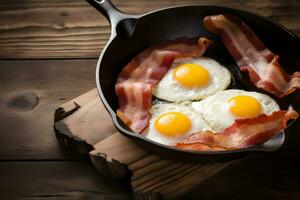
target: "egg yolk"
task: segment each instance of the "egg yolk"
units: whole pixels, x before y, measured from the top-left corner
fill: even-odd
[[[206,85],[209,82],[210,78],[209,72],[203,67],[201,65],[189,63],[187,64],[183,64],[176,67],[173,71],[173,78],[178,82],[185,87],[189,88],[202,87]]]
[[[257,116],[261,113],[262,109],[260,102],[254,98],[250,96],[244,96],[240,95],[242,96],[235,96],[230,99],[228,101],[231,113],[232,113],[239,118],[253,118]]]
[[[191,122],[189,118],[185,115],[179,112],[169,112],[161,115],[155,120],[154,124],[157,131],[163,135],[170,137],[179,136],[185,134],[191,127]]]

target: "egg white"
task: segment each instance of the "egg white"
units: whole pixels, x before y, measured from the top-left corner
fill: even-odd
[[[224,67],[214,60],[210,58],[206,57],[201,57],[197,58],[191,58],[177,59],[162,79],[153,89],[152,94],[156,97],[167,101],[176,102],[181,102],[189,100],[198,100],[202,99],[207,96],[209,96],[217,92],[222,91],[226,89],[230,83],[231,79],[231,75],[229,71]],[[208,84],[202,87],[198,88],[187,88],[183,86],[175,80],[173,78],[173,70],[178,66],[187,63],[191,63],[200,65],[206,69],[210,75],[210,79]]]
[[[152,117],[151,118],[149,122],[149,127],[144,131],[143,131],[142,135],[149,139],[159,143],[162,144],[172,146],[182,141],[187,137],[198,131],[211,130],[211,129],[205,121],[201,116],[201,115],[195,112],[191,109],[190,108],[183,105],[177,104],[172,104],[161,103],[159,104],[153,105],[150,111]],[[179,112],[185,115],[190,119],[191,123],[191,128],[184,135],[178,136],[169,137],[162,134],[157,131],[154,125],[156,119],[161,115],[168,112]]]
[[[271,115],[274,111],[278,111],[280,109],[278,105],[275,100],[268,96],[264,94],[256,92],[251,92],[240,90],[232,89],[230,90],[222,91],[206,98],[199,102],[192,102],[190,105],[193,110],[201,114],[203,118],[207,121],[210,127],[215,131],[220,131],[228,127],[233,124],[236,118],[229,110],[228,100],[235,96],[240,95],[245,95],[250,96],[254,98],[260,102],[262,109],[262,113],[265,113],[267,115]]]

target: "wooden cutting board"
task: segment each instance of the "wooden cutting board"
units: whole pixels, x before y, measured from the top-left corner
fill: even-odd
[[[103,175],[116,179],[129,181],[132,191],[134,199],[176,199],[188,192],[198,184],[241,160],[227,161],[216,163],[201,162],[201,164],[178,162],[152,153],[144,149],[134,142],[117,132],[112,122],[99,97],[96,89],[94,89],[60,106],[55,112],[55,123],[54,127],[59,143],[64,146],[70,148],[79,153],[89,155],[91,161],[97,170]]]

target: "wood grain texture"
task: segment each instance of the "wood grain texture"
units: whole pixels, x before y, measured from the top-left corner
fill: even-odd
[[[168,159],[159,155],[153,154],[144,149],[133,141],[117,132],[116,131],[110,118],[98,96],[96,90],[92,90],[60,106],[64,111],[69,112],[76,109],[73,113],[55,123],[55,129],[61,133],[64,137],[64,142],[67,147],[71,147],[80,152],[85,154],[89,149],[95,148],[90,153],[91,160],[95,167],[101,174],[114,179],[130,181],[131,189],[134,195],[135,199],[176,199],[182,196],[200,183],[224,169],[241,160],[212,163],[206,162],[196,163],[186,163]],[[83,143],[90,146],[86,151],[81,151]],[[61,140],[60,135],[57,139]]]
[[[100,99],[97,90],[93,89],[84,96],[79,97],[70,101],[69,104],[77,105],[80,107],[69,116],[55,123],[55,128],[66,134],[74,138],[85,142],[89,144],[93,145],[117,131],[113,124],[110,117]],[[67,104],[60,106],[60,108],[67,110],[68,102]]]
[[[18,58],[16,59],[33,58],[97,58],[108,39],[110,34],[110,28],[107,20],[86,2],[81,0],[75,0],[71,1],[65,0],[55,0],[51,1],[35,0],[20,1],[2,0],[0,3],[0,58]],[[145,0],[140,1],[132,0],[112,0],[121,11],[133,14],[139,14],[169,6],[184,5],[217,5],[231,7],[241,9],[261,15],[281,24],[299,35],[300,33],[300,5],[299,1],[285,1],[269,0],[265,1],[255,0],[244,1],[224,0],[165,0],[161,1]]]
[[[0,61],[0,135],[0,199],[117,199],[131,199],[127,185],[101,177],[88,162],[66,161],[67,160],[80,160],[85,159],[64,148],[60,148],[55,138],[52,127],[54,109],[64,102],[77,96],[95,87],[94,75],[96,60],[92,59],[84,60],[43,60],[39,61],[27,60],[16,61],[12,60]],[[97,58],[109,36],[109,26],[106,20],[83,0],[54,0],[50,1],[38,0],[1,0],[0,5],[0,59],[77,58]],[[299,138],[300,123],[291,135],[287,147],[279,152],[263,155],[260,159],[250,160],[224,172],[223,174],[203,182],[180,200],[204,199],[219,200],[227,199],[262,200],[268,199],[277,200],[299,200],[299,180],[300,176],[299,165]],[[257,0],[242,1],[226,0],[164,0],[160,1],[146,0],[112,0],[121,10],[131,13],[143,13],[166,6],[171,6],[185,4],[210,4],[228,6],[245,10],[265,16],[272,20],[280,23],[300,35],[299,1],[267,0],[263,1]],[[24,94],[32,93],[39,98],[38,104],[30,110],[11,109],[7,103],[11,96]],[[24,105],[18,99],[17,105]],[[44,161],[46,160],[64,160],[62,161]],[[172,170],[177,167],[166,168]]]
[[[24,160],[28,159],[32,160],[43,159],[49,160],[58,159],[81,159],[78,155],[67,149],[60,148],[53,132],[53,116],[55,109],[68,99],[71,99],[95,87],[95,80],[94,75],[96,60],[91,60],[40,60],[32,61],[28,60],[20,61],[0,61],[0,113],[1,111],[0,120],[1,121],[0,128],[1,137],[0,140],[0,160],[14,160],[19,159]],[[23,94],[24,91],[36,94],[39,99],[39,103],[31,110],[23,111],[12,109],[5,103],[5,99],[19,93]]]
[[[130,181],[133,194],[136,199],[177,199],[193,189],[200,183],[235,163],[239,162],[240,160],[215,163],[208,163],[204,162],[195,164],[196,163],[185,163],[172,160],[150,153],[144,150],[138,145],[124,136],[118,133],[117,133],[97,143],[94,150],[90,152],[90,156],[93,163],[100,173],[112,178],[124,178],[129,175],[124,168],[125,167],[128,169],[131,175]]]
[[[88,92],[65,103],[55,110],[54,125],[54,129],[56,133],[56,136],[59,142],[62,146],[67,147],[81,154],[86,155],[94,148],[93,145],[107,137],[116,132],[116,128],[113,124],[109,115],[101,101],[98,94],[97,89],[93,89]]]
[[[96,200],[108,199],[117,200],[126,200],[132,199],[130,192],[126,184],[101,176],[88,162],[66,161],[51,161],[46,162],[0,162],[0,199],[13,200],[27,199],[32,200],[42,199],[77,200],[81,199]],[[224,173],[207,180],[203,182],[186,195],[180,198],[180,200],[197,200],[201,199],[220,200],[228,199],[237,200],[241,199],[246,200],[264,200],[268,199],[277,200],[299,200],[300,188],[299,181],[300,177],[299,164],[299,160],[282,158],[281,160],[276,159],[256,158],[256,160],[251,159],[244,162],[235,167],[227,169]]]
[[[230,197],[238,188],[234,190],[224,189],[224,186],[219,186],[223,189],[214,188],[209,185],[205,187],[210,187],[210,192],[201,188],[206,186],[201,183],[235,163],[240,161],[217,163],[208,163],[204,162],[200,164],[183,163],[170,160],[157,155],[152,154],[142,148],[137,144],[120,134],[116,133],[95,144],[90,140],[97,131],[91,130],[86,126],[80,131],[73,129],[74,135],[77,139],[93,144],[94,150],[90,152],[90,157],[92,162],[96,168],[101,174],[114,179],[130,179],[131,187],[134,198],[139,199],[176,199],[182,197],[185,199],[195,199],[203,194],[209,198],[218,198],[223,195],[214,195],[214,189],[223,192]],[[277,153],[278,157],[274,159],[275,152],[264,157],[262,156],[244,166],[244,170],[253,170],[256,166],[257,173],[263,173],[259,170],[265,171],[263,178],[267,179],[270,186],[263,186],[268,193],[260,195],[253,194],[252,197],[264,199],[271,197],[273,199],[286,197],[290,193],[286,192],[287,183],[283,188],[284,193],[277,193],[272,190],[272,176],[280,171],[280,167],[276,167],[274,171],[265,166],[277,165],[282,166],[280,162],[284,162],[288,161],[289,169],[294,169],[294,159],[287,160],[288,157],[284,157],[281,150],[281,155]],[[60,106],[65,108],[66,111],[74,109],[74,104],[71,103],[75,101],[80,108],[67,118],[70,123],[65,123],[68,121],[62,120],[66,125],[72,127],[77,125],[76,120],[80,114],[83,121],[90,115],[96,116],[90,112],[98,113],[99,117],[101,114],[91,106],[93,99],[98,97],[92,95],[96,92],[93,90],[83,95]],[[296,198],[298,186],[294,186],[292,195],[290,199]],[[245,194],[246,184],[242,192],[236,192],[235,196],[241,197],[241,194]],[[105,132],[105,127],[97,127],[99,133]],[[236,178],[234,185],[239,185],[239,179]],[[240,173],[241,168],[236,167],[237,173]],[[108,116],[103,116],[102,121],[108,118]],[[234,178],[241,175],[231,174]],[[65,134],[72,136],[72,131]],[[253,171],[252,178],[257,177]],[[257,166],[263,165],[260,170]],[[192,194],[187,193],[194,190]],[[283,179],[280,174],[279,179]],[[256,187],[251,184],[251,188]],[[250,179],[248,175],[246,179]],[[183,196],[187,194],[187,197]]]
[[[99,174],[89,162],[77,161],[51,161],[45,162],[0,162],[0,199],[12,200],[39,200],[43,199],[76,200],[84,199],[85,200],[99,200],[103,199],[122,200],[130,200],[131,198],[128,187],[123,183],[119,182],[119,183],[104,177]]]
[[[129,140],[123,136],[118,133],[116,133],[111,136],[99,142],[94,145],[94,150],[89,153],[91,161],[99,172],[105,176],[117,179],[127,179],[131,177],[134,169],[129,167],[131,164],[141,160],[151,154],[145,150],[132,141]]]

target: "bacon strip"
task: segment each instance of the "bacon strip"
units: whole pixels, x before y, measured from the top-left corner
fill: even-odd
[[[199,40],[185,38],[181,38],[176,40],[159,44],[151,47],[138,54],[129,64],[124,67],[119,75],[115,88],[116,93],[119,99],[119,109],[116,114],[121,118],[123,122],[131,128],[134,132],[141,133],[148,125],[150,116],[149,111],[152,105],[152,87],[158,83],[168,70],[176,58],[189,57],[197,57],[203,54],[211,43],[211,41],[205,38],[199,38]]]
[[[205,131],[194,134],[187,138],[181,143],[177,144],[177,147],[182,149],[202,151],[208,150],[211,151],[218,151],[245,148],[258,144],[263,143],[280,133],[287,125],[287,121],[291,119],[295,119],[298,117],[298,113],[296,111],[292,110],[285,111],[281,110],[275,112],[270,116],[263,114],[255,118],[249,119],[238,119],[229,127],[220,132],[216,133],[209,131]]]
[[[231,15],[215,15],[213,16],[208,16],[204,18],[204,24],[207,30],[220,36],[224,44],[242,71],[248,71],[251,80],[257,87],[274,94],[279,97],[283,97],[291,93],[296,89],[300,89],[300,72],[296,72],[292,75],[287,74],[278,62],[279,56],[274,54],[268,49],[264,45],[250,28],[240,19]]]

